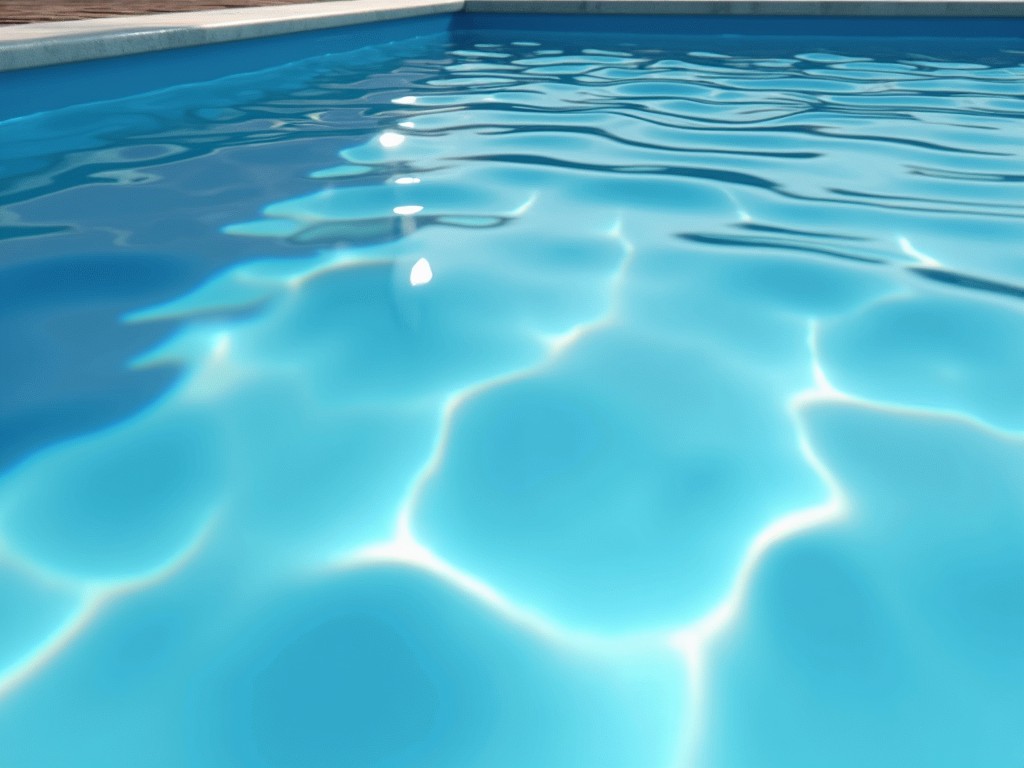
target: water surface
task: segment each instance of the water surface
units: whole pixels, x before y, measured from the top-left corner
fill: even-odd
[[[1020,766],[1024,687],[1024,63],[1018,40],[699,37],[474,31],[308,59],[287,66],[2,122],[0,133],[0,743],[10,766],[715,766]]]

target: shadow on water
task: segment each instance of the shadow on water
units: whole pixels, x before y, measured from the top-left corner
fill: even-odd
[[[909,270],[915,274],[937,282],[971,290],[983,291],[1016,299],[1024,299],[1024,287],[1001,282],[984,279],[942,269],[919,267],[914,267]]]
[[[383,54],[363,60],[342,53],[255,74],[240,75],[109,102],[82,104],[0,124],[0,472],[47,445],[119,422],[151,404],[175,384],[179,372],[171,366],[133,370],[131,361],[177,332],[180,322],[124,323],[124,316],[185,294],[231,265],[267,256],[265,244],[222,234],[225,225],[256,215],[267,202],[281,196],[298,196],[345,182],[311,179],[305,174],[336,162],[338,150],[364,143],[389,116],[390,98],[410,92],[423,71],[394,62],[385,76],[377,73]],[[316,227],[274,243],[274,258],[307,257],[321,248],[402,237],[390,221]]]

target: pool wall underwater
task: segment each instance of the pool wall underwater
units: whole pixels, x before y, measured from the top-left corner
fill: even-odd
[[[215,36],[261,36],[192,45],[216,25],[177,19],[157,50],[58,64],[70,54],[151,46],[166,18],[60,27],[41,49],[20,31],[18,65],[0,73],[0,768],[578,768],[1020,768],[1024,714],[1024,229],[1024,21],[1021,3],[398,2],[403,18],[380,18],[387,4],[354,2],[361,23],[332,27],[344,10],[302,6],[303,30],[274,8],[275,27],[238,13]]]

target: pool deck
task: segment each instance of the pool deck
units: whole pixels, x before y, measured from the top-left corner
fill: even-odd
[[[133,54],[420,16],[460,12],[630,14],[906,17],[1024,17],[1023,0],[343,0],[129,16],[24,24],[0,25],[0,72]]]

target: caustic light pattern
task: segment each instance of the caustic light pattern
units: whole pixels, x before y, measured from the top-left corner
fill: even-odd
[[[683,38],[462,33],[301,61],[284,67],[1,122],[0,347],[6,372],[0,387],[0,750],[4,766],[179,766],[707,767],[1020,766],[1024,755],[1024,295],[1021,53],[991,41],[961,50],[946,40]]]

